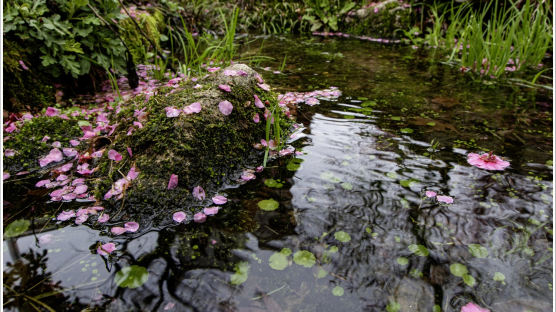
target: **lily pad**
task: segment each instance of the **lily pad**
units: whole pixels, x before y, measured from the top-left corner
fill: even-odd
[[[286,255],[285,255],[281,252],[275,252],[269,259],[269,265],[272,269],[277,270],[284,270],[288,265],[288,260]]]
[[[120,287],[127,288],[137,288],[141,286],[148,280],[149,274],[146,268],[141,266],[135,265],[130,265],[132,266],[125,267],[121,270],[116,273],[114,280],[116,284]]]
[[[341,183],[341,187],[345,189],[346,190],[350,191],[353,190],[353,185],[351,183],[345,182],[343,183]]]
[[[408,264],[409,262],[408,258],[404,257],[398,257],[396,260],[398,264],[404,266]]]
[[[290,171],[296,171],[300,168],[301,164],[303,161],[303,159],[299,158],[293,158],[289,160],[287,164],[286,169]]]
[[[462,277],[465,284],[471,287],[473,287],[474,286],[476,282],[473,276],[472,276],[468,274],[464,274]]]
[[[11,223],[7,226],[6,227],[4,233],[4,237],[14,237],[18,236],[22,234],[29,228],[30,224],[31,223],[27,220],[23,219],[19,219]]]
[[[235,272],[231,277],[231,283],[235,285],[239,285],[243,283],[247,280],[250,267],[249,263],[245,261],[243,261],[236,264],[235,269],[234,267]]]
[[[412,244],[408,246],[408,249],[413,253],[418,256],[423,256],[425,257],[429,255],[429,250],[424,246],[422,245]]]
[[[458,263],[454,263],[450,265],[450,272],[455,276],[462,277],[468,273],[468,271],[465,265]]]
[[[301,250],[294,253],[293,259],[296,264],[309,268],[313,266],[315,264],[316,260],[315,256],[310,252],[305,250]]]
[[[344,295],[344,291],[343,287],[339,286],[337,286],[333,288],[332,293],[335,296],[342,296]]]
[[[283,187],[283,183],[281,183],[274,179],[266,179],[264,182],[265,185],[272,188],[281,188]]]
[[[484,258],[488,256],[488,250],[484,247],[478,244],[470,244],[468,247],[471,254],[475,257],[480,258]]]
[[[272,199],[267,199],[269,200],[263,200],[258,202],[258,207],[263,210],[266,211],[272,211],[276,210],[279,206],[279,204],[276,200]]]
[[[351,236],[347,233],[343,231],[339,231],[334,234],[335,239],[341,242],[345,243],[350,241],[351,240]]]

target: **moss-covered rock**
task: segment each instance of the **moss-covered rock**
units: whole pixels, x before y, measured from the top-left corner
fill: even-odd
[[[133,165],[140,173],[122,197],[126,207],[125,211],[149,217],[159,217],[152,212],[153,208],[169,211],[173,209],[188,209],[193,212],[198,207],[207,206],[216,189],[223,184],[237,180],[244,167],[253,167],[262,162],[262,152],[254,149],[253,145],[265,137],[265,121],[256,123],[252,120],[256,112],[262,116],[265,110],[254,106],[253,95],[257,94],[263,102],[268,101],[268,105],[276,105],[276,95],[261,89],[257,86],[256,72],[244,65],[238,64],[227,68],[231,70],[243,70],[247,76],[227,76],[222,73],[200,81],[183,84],[176,91],[165,90],[145,101],[143,97],[137,98],[118,113],[119,124],[106,150],[114,149],[123,155],[123,160],[118,162],[111,161],[105,153],[99,161],[94,184],[96,198],[103,198],[116,180],[123,178]],[[181,109],[195,102],[199,102],[202,108],[199,113],[186,115],[182,113],[177,117],[171,118],[167,117],[165,108],[170,107]],[[207,198],[204,202],[192,199],[191,190],[196,186],[201,186],[206,190]],[[219,103],[226,100],[232,103],[233,111],[227,117],[219,109]],[[171,190],[167,189],[168,182],[172,174],[178,175],[178,187]],[[231,86],[231,92],[226,92],[217,87],[222,84]],[[112,198],[108,200],[119,208],[120,200]],[[134,126],[133,122],[142,122],[142,128]],[[195,83],[203,84],[201,88],[192,88]],[[132,152],[132,157],[126,151],[128,147]],[[133,128],[131,135],[126,135]]]
[[[358,35],[376,36],[386,38],[391,38],[398,37],[404,33],[399,30],[409,30],[411,27],[411,6],[397,0],[387,0],[381,2],[373,3],[357,10],[355,16],[350,17],[347,22],[348,26],[347,32]]]
[[[165,29],[164,16],[161,12],[153,8],[151,12],[143,11],[134,11],[135,21],[141,29],[142,33],[137,27],[131,18],[127,18],[120,21],[120,33],[122,38],[128,47],[132,55],[134,62],[139,63],[145,63],[148,59],[148,53],[150,52],[155,53],[155,50],[161,51],[161,39],[163,38],[162,33]],[[148,36],[148,40],[143,34],[143,33]],[[150,40],[156,46],[152,46]]]

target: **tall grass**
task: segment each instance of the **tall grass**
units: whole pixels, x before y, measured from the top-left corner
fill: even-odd
[[[454,2],[441,4],[435,3],[430,8],[433,26],[427,29],[425,43],[448,51],[450,61],[457,63],[467,70],[471,70],[483,76],[498,78],[509,72],[521,72],[531,70],[537,70],[552,43],[552,22],[549,1],[534,2],[527,0],[518,7],[515,2],[511,2],[507,5],[501,7],[497,1],[489,1],[477,10],[467,4],[458,5]]]

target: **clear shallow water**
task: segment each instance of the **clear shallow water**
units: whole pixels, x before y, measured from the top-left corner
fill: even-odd
[[[42,299],[57,310],[80,310],[87,305],[100,310],[127,311],[374,311],[433,311],[436,304],[444,311],[456,311],[469,300],[495,311],[552,310],[552,190],[552,127],[551,112],[542,105],[552,101],[544,95],[498,87],[478,87],[447,66],[433,64],[409,50],[356,41],[317,39],[306,40],[266,39],[262,52],[277,59],[258,68],[270,84],[282,91],[309,91],[337,85],[344,95],[336,101],[298,109],[298,121],[305,125],[304,137],[292,143],[305,153],[298,169],[285,158],[271,164],[254,182],[224,190],[229,200],[219,214],[203,224],[171,225],[143,224],[144,231],[115,238],[86,226],[37,227],[36,234],[4,241],[4,282],[9,285],[26,285],[32,295],[60,291]],[[467,165],[466,154],[488,149],[511,160],[511,167],[496,174]],[[141,287],[132,289],[115,286],[114,273],[132,264],[148,268],[148,279]],[[116,241],[119,250],[108,261],[93,252],[98,241]],[[441,204],[424,196],[425,189],[454,197],[454,204]],[[279,201],[279,209],[268,213],[258,208],[258,201],[271,198]],[[284,55],[288,55],[284,72],[277,75],[261,69],[268,65],[277,70]],[[260,49],[260,40],[243,47],[243,56]],[[283,188],[269,188],[263,181],[273,178],[283,181]],[[466,280],[457,275],[458,262],[467,270]]]

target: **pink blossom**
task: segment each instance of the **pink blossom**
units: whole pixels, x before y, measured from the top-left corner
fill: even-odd
[[[73,166],[73,163],[71,162],[68,163],[58,168],[57,170],[62,172],[66,172],[70,170]]]
[[[258,173],[263,171],[264,169],[264,167],[263,166],[259,166],[257,167],[256,167],[255,171],[258,172]]]
[[[204,214],[209,216],[216,215],[218,213],[219,209],[219,207],[215,206],[211,207],[205,208],[203,210]]]
[[[222,205],[226,203],[227,202],[227,198],[225,196],[219,195],[217,195],[212,198],[213,203],[217,205]]]
[[[102,245],[97,248],[97,252],[99,255],[106,256],[112,252],[116,249],[116,247],[114,243],[107,243]]]
[[[206,215],[204,213],[200,212],[199,212],[194,215],[194,221],[198,223],[202,223],[206,221]]]
[[[68,179],[67,175],[61,174],[56,178],[56,181],[63,181],[67,179]]]
[[[96,151],[91,154],[91,157],[96,158],[98,158],[102,156],[105,150],[106,149],[102,149],[97,151]]]
[[[17,128],[14,122],[13,122],[11,123],[10,123],[8,127],[4,128],[4,132],[5,130],[6,132],[11,133],[17,129]]]
[[[140,129],[144,128],[143,127],[142,123],[137,121],[135,121],[134,120],[133,125],[139,128]]]
[[[166,116],[171,118],[172,117],[178,117],[181,111],[178,109],[172,106],[170,107],[165,107],[166,115]]]
[[[126,230],[126,231],[131,232],[136,232],[139,228],[139,224],[136,222],[126,222],[124,226]]]
[[[104,223],[108,221],[109,219],[109,215],[105,213],[104,213],[100,216],[99,217],[97,221],[100,223]]]
[[[129,155],[131,158],[133,156],[132,151],[130,147],[128,147],[126,148]]]
[[[79,224],[78,225],[83,223],[88,220],[88,215],[86,214],[85,214],[78,216],[75,220],[75,224]]]
[[[60,221],[65,221],[76,216],[75,212],[72,210],[68,211],[63,211],[57,216],[57,220]]]
[[[233,109],[233,105],[228,101],[226,100],[219,103],[219,108],[220,112],[226,116],[230,115]]]
[[[226,92],[231,92],[231,87],[229,85],[225,84],[222,84],[218,86],[219,88],[220,89]]]
[[[279,151],[279,155],[281,156],[285,156],[293,154],[293,152],[296,150],[292,147],[288,147],[288,148],[283,149]]]
[[[62,151],[63,149],[63,154],[68,157],[72,157],[77,156],[78,153],[77,150],[76,150],[72,148],[63,148]]]
[[[470,302],[461,308],[460,312],[490,312],[490,310],[485,308],[483,308],[475,304],[475,303]]]
[[[12,149],[5,149],[4,154],[5,157],[13,157],[15,155],[15,151]]]
[[[30,69],[26,66],[26,64],[21,60],[18,61],[18,62],[22,68],[23,69],[27,71]]]
[[[136,169],[134,165],[133,167],[131,167],[126,177],[129,181],[136,179],[138,177],[139,173]]]
[[[200,103],[199,102],[195,102],[185,107],[183,110],[184,113],[187,114],[199,113],[200,112],[202,108]]]
[[[62,196],[62,198],[63,200],[68,201],[74,200],[77,196],[77,194],[73,193],[69,193]]]
[[[262,83],[257,83],[257,84],[262,90],[266,91],[270,91],[270,86],[266,84]]]
[[[220,67],[210,67],[206,69],[208,70],[206,71],[210,72],[214,72],[220,70]]]
[[[59,149],[55,148],[51,150],[48,155],[41,159],[39,159],[40,168],[41,167],[43,167],[47,165],[52,162],[58,162],[62,160],[63,158],[62,152]]]
[[[186,220],[186,216],[185,212],[181,211],[180,211],[173,213],[173,220],[176,222],[180,223]]]
[[[87,185],[83,184],[76,186],[74,192],[76,194],[82,194],[86,192],[88,188]]]
[[[79,184],[84,184],[84,180],[85,182],[84,178],[80,178],[73,180],[72,185],[72,186],[81,185]]]
[[[178,183],[178,175],[172,174],[169,180],[167,188],[168,190],[175,189],[177,187]]]
[[[318,99],[312,97],[307,99],[306,99],[305,103],[310,106],[312,106],[320,103]]]
[[[474,153],[469,153],[467,157],[468,163],[479,168],[489,170],[503,170],[511,164],[509,162],[502,159],[499,156],[493,155],[491,151],[490,153],[485,153],[481,155]]]
[[[60,114],[60,111],[57,109],[52,107],[48,107],[46,110],[45,115],[51,117],[56,116]]]
[[[452,204],[454,201],[452,197],[443,195],[439,195],[435,198],[440,202],[442,202],[448,204]]]
[[[433,191],[426,191],[425,193],[426,197],[431,198],[437,196],[437,193]]]
[[[192,193],[195,198],[199,200],[204,200],[205,198],[205,193],[204,189],[200,186],[196,186],[193,190]]]
[[[46,179],[45,180],[41,180],[36,183],[35,186],[36,187],[42,187],[51,182],[50,180]]]
[[[108,151],[108,158],[117,162],[122,160],[122,155],[116,151],[112,149]]]
[[[253,120],[255,123],[259,123],[260,122],[260,118],[258,113],[255,113],[253,116]]]
[[[226,69],[223,72],[223,74],[226,76],[238,76],[238,72],[234,70]]]
[[[254,98],[255,102],[255,106],[259,108],[264,108],[264,105],[258,96],[255,93]]]
[[[10,173],[8,172],[3,172],[3,180],[9,179],[10,177]]]
[[[91,169],[87,168],[89,167],[89,164],[87,163],[83,163],[85,164],[79,165],[77,167],[77,172],[82,175],[87,175],[91,174],[97,170],[97,168]]]
[[[256,177],[253,172],[253,171],[248,169],[243,172],[241,176],[241,180],[246,181],[252,180],[257,178]]]
[[[121,227],[112,227],[111,230],[112,234],[116,235],[120,235],[126,232],[127,230],[125,228]]]
[[[256,72],[255,77],[259,83],[262,83],[260,84],[264,83],[264,81],[261,76],[257,73]]]

